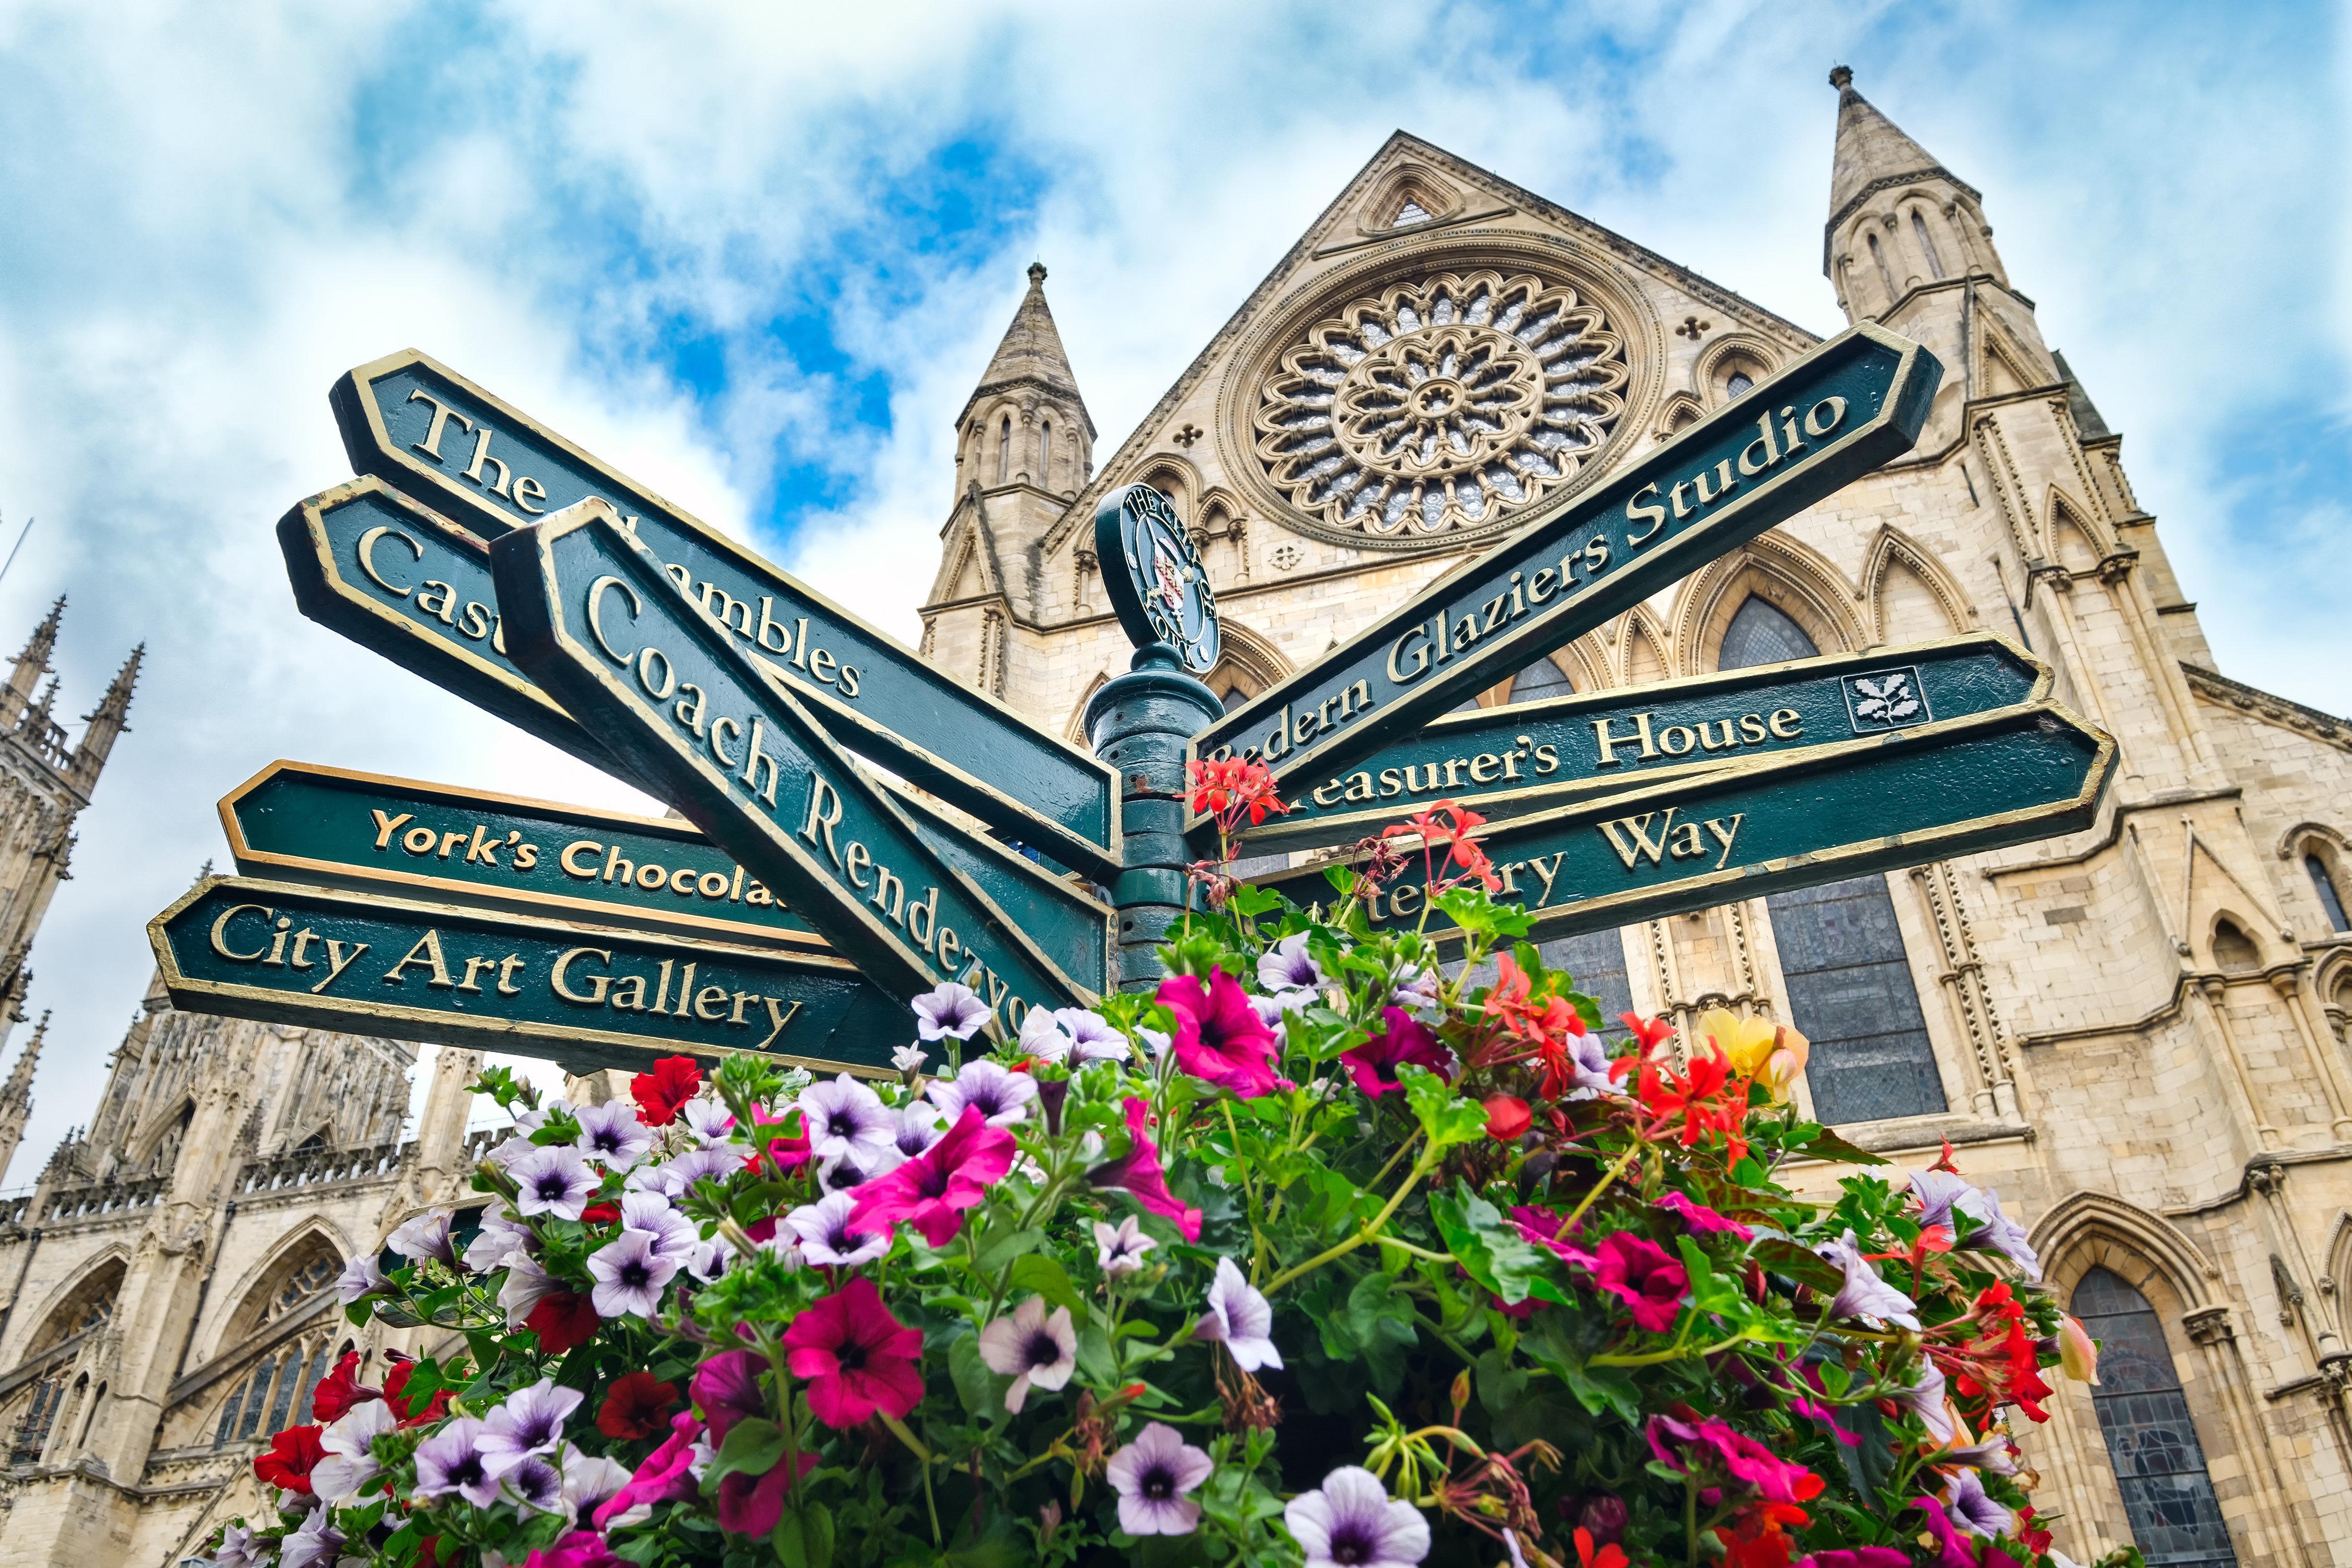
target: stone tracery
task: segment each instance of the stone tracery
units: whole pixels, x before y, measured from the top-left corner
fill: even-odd
[[[1360,297],[1308,329],[1262,383],[1255,424],[1256,454],[1295,505],[1327,525],[1360,536],[1413,538],[1486,530],[1571,482],[1615,435],[1629,374],[1622,342],[1601,308],[1570,287],[1527,273],[1439,273]]]

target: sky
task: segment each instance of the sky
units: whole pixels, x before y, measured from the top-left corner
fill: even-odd
[[[2352,618],[2344,615],[2352,321],[2345,16],[2318,5],[1468,4],[902,5],[421,3],[296,6],[0,4],[0,552],[38,519],[0,588],[0,658],[66,593],[59,713],[87,713],[131,644],[149,647],[139,695],[36,949],[30,1010],[56,1010],[26,1142],[6,1181],[28,1183],[65,1131],[87,1119],[152,969],[142,926],[224,848],[214,802],[279,756],[595,804],[643,806],[627,790],[299,616],[270,530],[294,501],[350,477],[324,395],[342,371],[405,346],[433,353],[911,643],[951,493],[951,421],[1016,306],[1034,258],[1107,454],[1391,130],[1410,129],[1825,334],[1843,324],[1819,268],[1835,108],[1831,65],[1983,196],[2008,269],[2107,418],[2226,672],[2329,712],[2352,712]]]

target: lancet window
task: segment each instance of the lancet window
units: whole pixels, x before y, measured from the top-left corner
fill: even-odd
[[[1509,701],[1518,703],[1572,694],[1574,688],[1570,678],[1555,660],[1549,657],[1540,657],[1514,677],[1509,689]]]
[[[2072,1300],[2073,1312],[2100,1346],[2099,1382],[2091,1392],[2133,1539],[2151,1568],[2233,1568],[2237,1561],[2172,1355],[2157,1314],[2139,1291],[2110,1269],[2095,1267],[2079,1281]]]
[[[2326,864],[2316,852],[2305,855],[2305,867],[2329,922],[2329,930],[2336,931],[2352,931],[2352,923],[2347,923],[2344,904]]]
[[[339,1339],[340,1322],[330,1314],[309,1331],[277,1345],[262,1355],[226,1398],[215,1428],[215,1447],[267,1435],[310,1420],[312,1390],[330,1367]],[[302,1308],[332,1286],[341,1270],[341,1260],[324,1246],[306,1253],[273,1284],[264,1287],[265,1296],[250,1331],[261,1331]]]
[[[1916,207],[1913,207],[1909,214],[1916,238],[1920,247],[1931,278],[1940,280],[1945,275],[1939,256],[1922,214]]]

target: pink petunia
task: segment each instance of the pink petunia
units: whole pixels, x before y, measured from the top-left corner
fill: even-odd
[[[1404,1009],[1392,1006],[1383,1010],[1384,1031],[1343,1054],[1338,1058],[1348,1068],[1359,1089],[1372,1099],[1401,1087],[1397,1074],[1399,1067],[1416,1065],[1445,1076],[1453,1067],[1452,1057],[1423,1025]]]
[[[961,1212],[978,1205],[1011,1168],[1016,1147],[1013,1133],[1002,1128],[989,1126],[979,1106],[966,1106],[955,1125],[927,1150],[882,1176],[856,1187],[856,1201],[845,1227],[851,1235],[883,1232],[900,1220],[912,1225],[934,1248],[945,1246],[961,1228]]]
[[[691,1471],[697,1442],[703,1433],[703,1422],[690,1414],[680,1414],[671,1419],[672,1435],[648,1455],[625,1487],[593,1510],[593,1522],[601,1529],[609,1526],[616,1517],[638,1508],[694,1496],[698,1484]]]
[[[1570,1245],[1565,1238],[1570,1233],[1564,1216],[1551,1210],[1529,1205],[1517,1205],[1511,1210],[1512,1222],[1524,1238],[1546,1248],[1565,1260],[1591,1272],[1596,1269],[1600,1261],[1592,1253]]]
[[[1822,1492],[1825,1482],[1803,1465],[1782,1460],[1763,1444],[1733,1429],[1719,1416],[1708,1416],[1695,1424],[1664,1415],[1652,1415],[1644,1431],[1654,1458],[1675,1469],[1688,1472],[1694,1464],[1710,1458],[1728,1479],[1748,1484],[1765,1501],[1790,1505],[1803,1503]]]
[[[1198,1243],[1203,1218],[1202,1211],[1184,1206],[1168,1189],[1160,1152],[1147,1131],[1148,1106],[1140,1098],[1128,1097],[1123,1103],[1131,1138],[1130,1152],[1089,1170],[1087,1180],[1093,1187],[1124,1191],[1144,1209],[1171,1220],[1188,1243]]]
[[[781,1458],[770,1470],[757,1477],[735,1470],[721,1479],[717,1501],[717,1518],[722,1531],[748,1536],[765,1536],[776,1527],[791,1488],[792,1469]],[[804,1476],[819,1463],[815,1453],[801,1453],[797,1471]]]
[[[765,1359],[748,1350],[730,1350],[715,1354],[696,1368],[689,1385],[694,1403],[701,1409],[714,1444],[722,1442],[737,1422],[749,1417],[763,1417],[767,1413],[767,1402],[759,1386],[757,1378],[766,1365]]]
[[[846,1428],[870,1418],[877,1410],[893,1418],[904,1417],[923,1397],[923,1383],[918,1365],[924,1340],[920,1331],[903,1326],[888,1310],[872,1279],[861,1277],[801,1311],[782,1337],[789,1352],[787,1370],[807,1382],[811,1412],[834,1428]]]
[[[1220,969],[1213,971],[1207,985],[1192,976],[1175,976],[1161,982],[1154,998],[1172,1012],[1176,1026],[1171,1041],[1179,1068],[1192,1076],[1232,1090],[1238,1098],[1248,1099],[1272,1092],[1281,1085],[1273,1068],[1276,1039],[1238,983]]]
[[[1694,1234],[1723,1234],[1748,1240],[1753,1234],[1749,1227],[1677,1191],[1668,1190],[1654,1200],[1654,1206],[1665,1210],[1682,1220]]]
[[[1663,1332],[1671,1328],[1679,1312],[1682,1298],[1689,1284],[1686,1269],[1654,1243],[1626,1232],[1617,1232],[1600,1242],[1594,1273],[1597,1288],[1625,1301],[1637,1326],[1651,1332]]]

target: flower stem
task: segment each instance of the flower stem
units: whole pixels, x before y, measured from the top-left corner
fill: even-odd
[[[1432,1155],[1425,1153],[1384,1206],[1367,1226],[1356,1235],[1276,1275],[1263,1289],[1269,1293],[1378,1237],[1381,1231],[1405,1198],[1427,1173],[1432,1163]]]
[[[1596,1184],[1582,1199],[1563,1223],[1559,1233],[1564,1236],[1574,1228],[1597,1198],[1623,1173],[1640,1153],[1642,1145],[1638,1142],[1630,1146],[1615,1163],[1603,1174]]]

